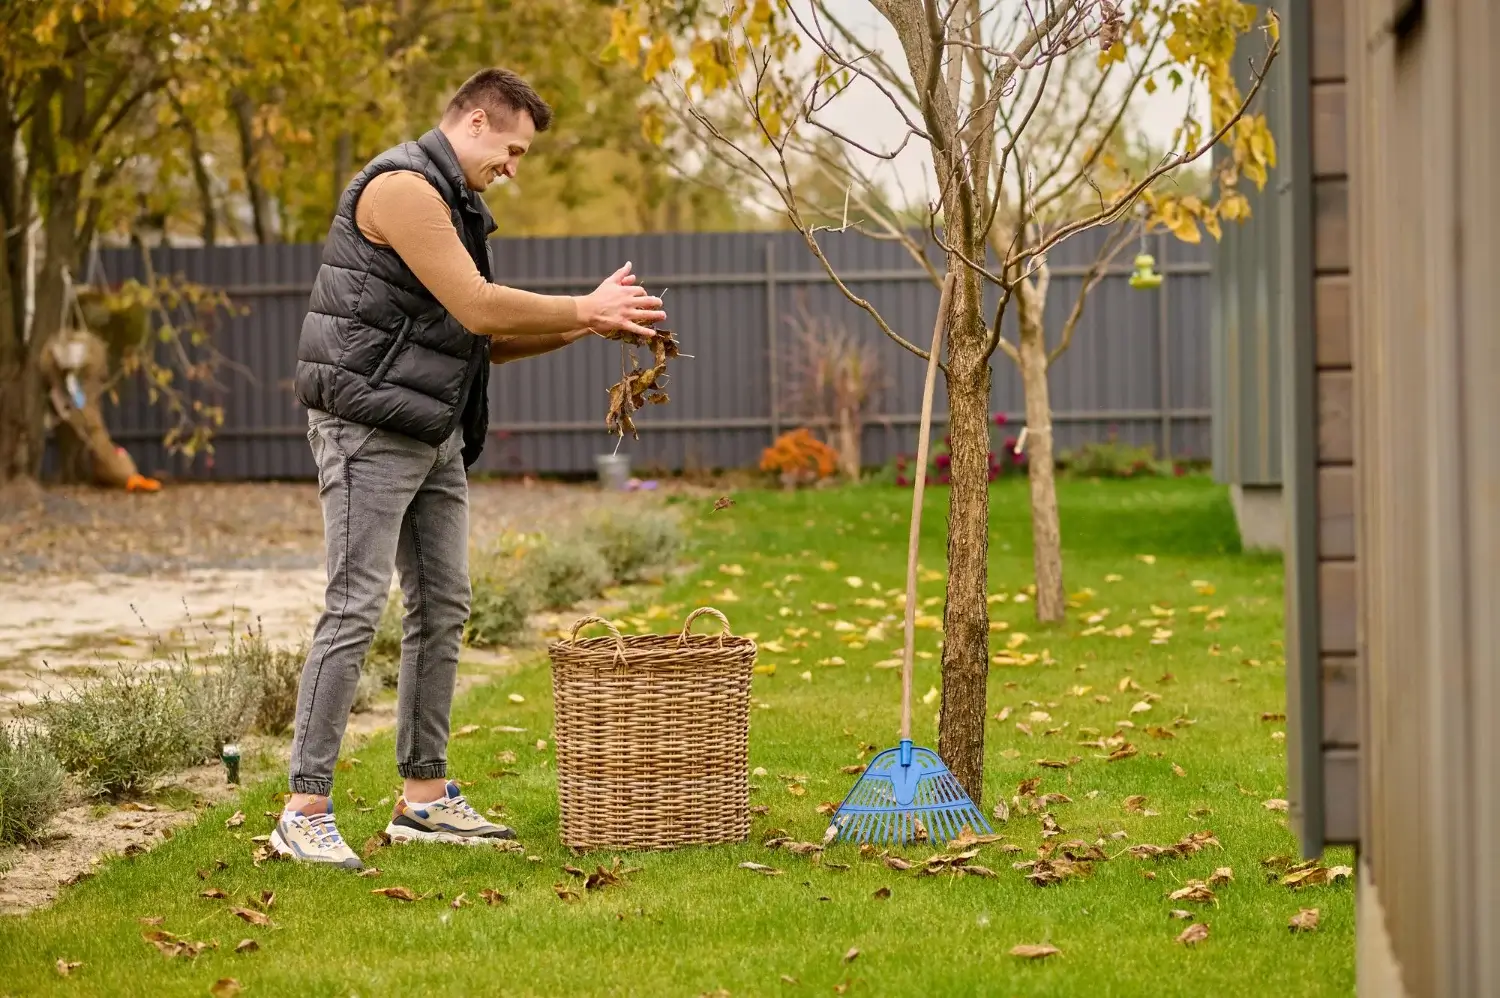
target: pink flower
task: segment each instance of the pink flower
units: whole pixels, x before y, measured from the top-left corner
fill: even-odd
[[[1008,422],[1008,418],[1004,412],[995,414],[993,418],[994,425],[999,426],[1005,426]]]
[[[947,454],[937,454],[934,459],[934,464],[940,469],[945,469],[951,466],[951,456]]]
[[[938,480],[938,484],[943,485],[948,485],[951,483],[951,479],[950,475],[946,470],[940,473]]]
[[[896,484],[900,487],[907,487],[911,485],[910,480],[904,475],[898,475],[896,479]]]
[[[1174,475],[1177,477],[1181,477],[1185,475],[1187,470],[1182,464],[1176,464],[1174,467]]]

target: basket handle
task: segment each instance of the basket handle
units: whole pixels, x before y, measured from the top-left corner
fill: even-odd
[[[691,625],[702,615],[711,615],[717,618],[722,626],[719,640],[721,647],[725,637],[732,636],[730,623],[722,612],[712,607],[704,606],[694,610],[687,616],[681,633],[679,637],[679,646],[684,645],[690,634]]]
[[[573,625],[570,636],[570,643],[577,644],[579,633],[584,627],[594,624],[601,624],[605,626],[616,642],[617,661],[622,662],[626,661],[626,651],[623,638],[618,629],[607,619],[594,615],[582,617]]]

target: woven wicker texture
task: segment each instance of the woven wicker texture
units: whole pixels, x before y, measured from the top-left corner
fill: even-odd
[[[748,772],[749,693],[756,648],[754,641],[732,635],[728,621],[718,610],[704,607],[690,613],[679,635],[623,636],[603,618],[585,617],[574,625],[570,639],[551,642],[561,838],[569,847],[661,849],[685,845],[746,841],[750,826]],[[708,613],[722,624],[718,635],[695,635],[689,632],[695,620]],[[611,636],[579,639],[579,631],[592,624],[604,624]]]

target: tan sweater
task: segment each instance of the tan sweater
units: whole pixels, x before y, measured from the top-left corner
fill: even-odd
[[[373,243],[392,248],[420,281],[458,322],[472,333],[490,336],[498,349],[497,361],[539,353],[564,345],[584,333],[575,298],[543,295],[488,282],[479,272],[452,223],[449,209],[439,193],[419,172],[395,171],[377,175],[365,188],[356,207],[355,220],[361,232]]]

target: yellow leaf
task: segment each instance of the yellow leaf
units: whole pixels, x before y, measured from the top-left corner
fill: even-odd
[[[819,566],[822,570],[831,572],[837,570],[838,566],[837,562],[826,560],[821,562]]]
[[[765,665],[755,665],[752,670],[754,674],[770,676],[776,673],[777,666],[774,664],[769,664]]]
[[[743,567],[737,564],[728,564],[730,565],[721,564],[719,567],[719,572],[726,575],[739,577],[745,575]]]
[[[929,705],[935,702],[939,696],[939,692],[936,687],[931,687],[928,692],[923,695],[922,702],[925,705]]]
[[[1275,11],[1267,9],[1267,19],[1266,30],[1272,41],[1279,41],[1280,31],[1279,17]]]
[[[675,58],[675,52],[670,37],[664,34],[658,37],[648,51],[642,72],[643,78],[648,82],[660,73],[669,70]]]
[[[1147,77],[1143,84],[1143,88],[1148,95],[1155,93],[1158,88],[1157,85],[1152,77]]]

